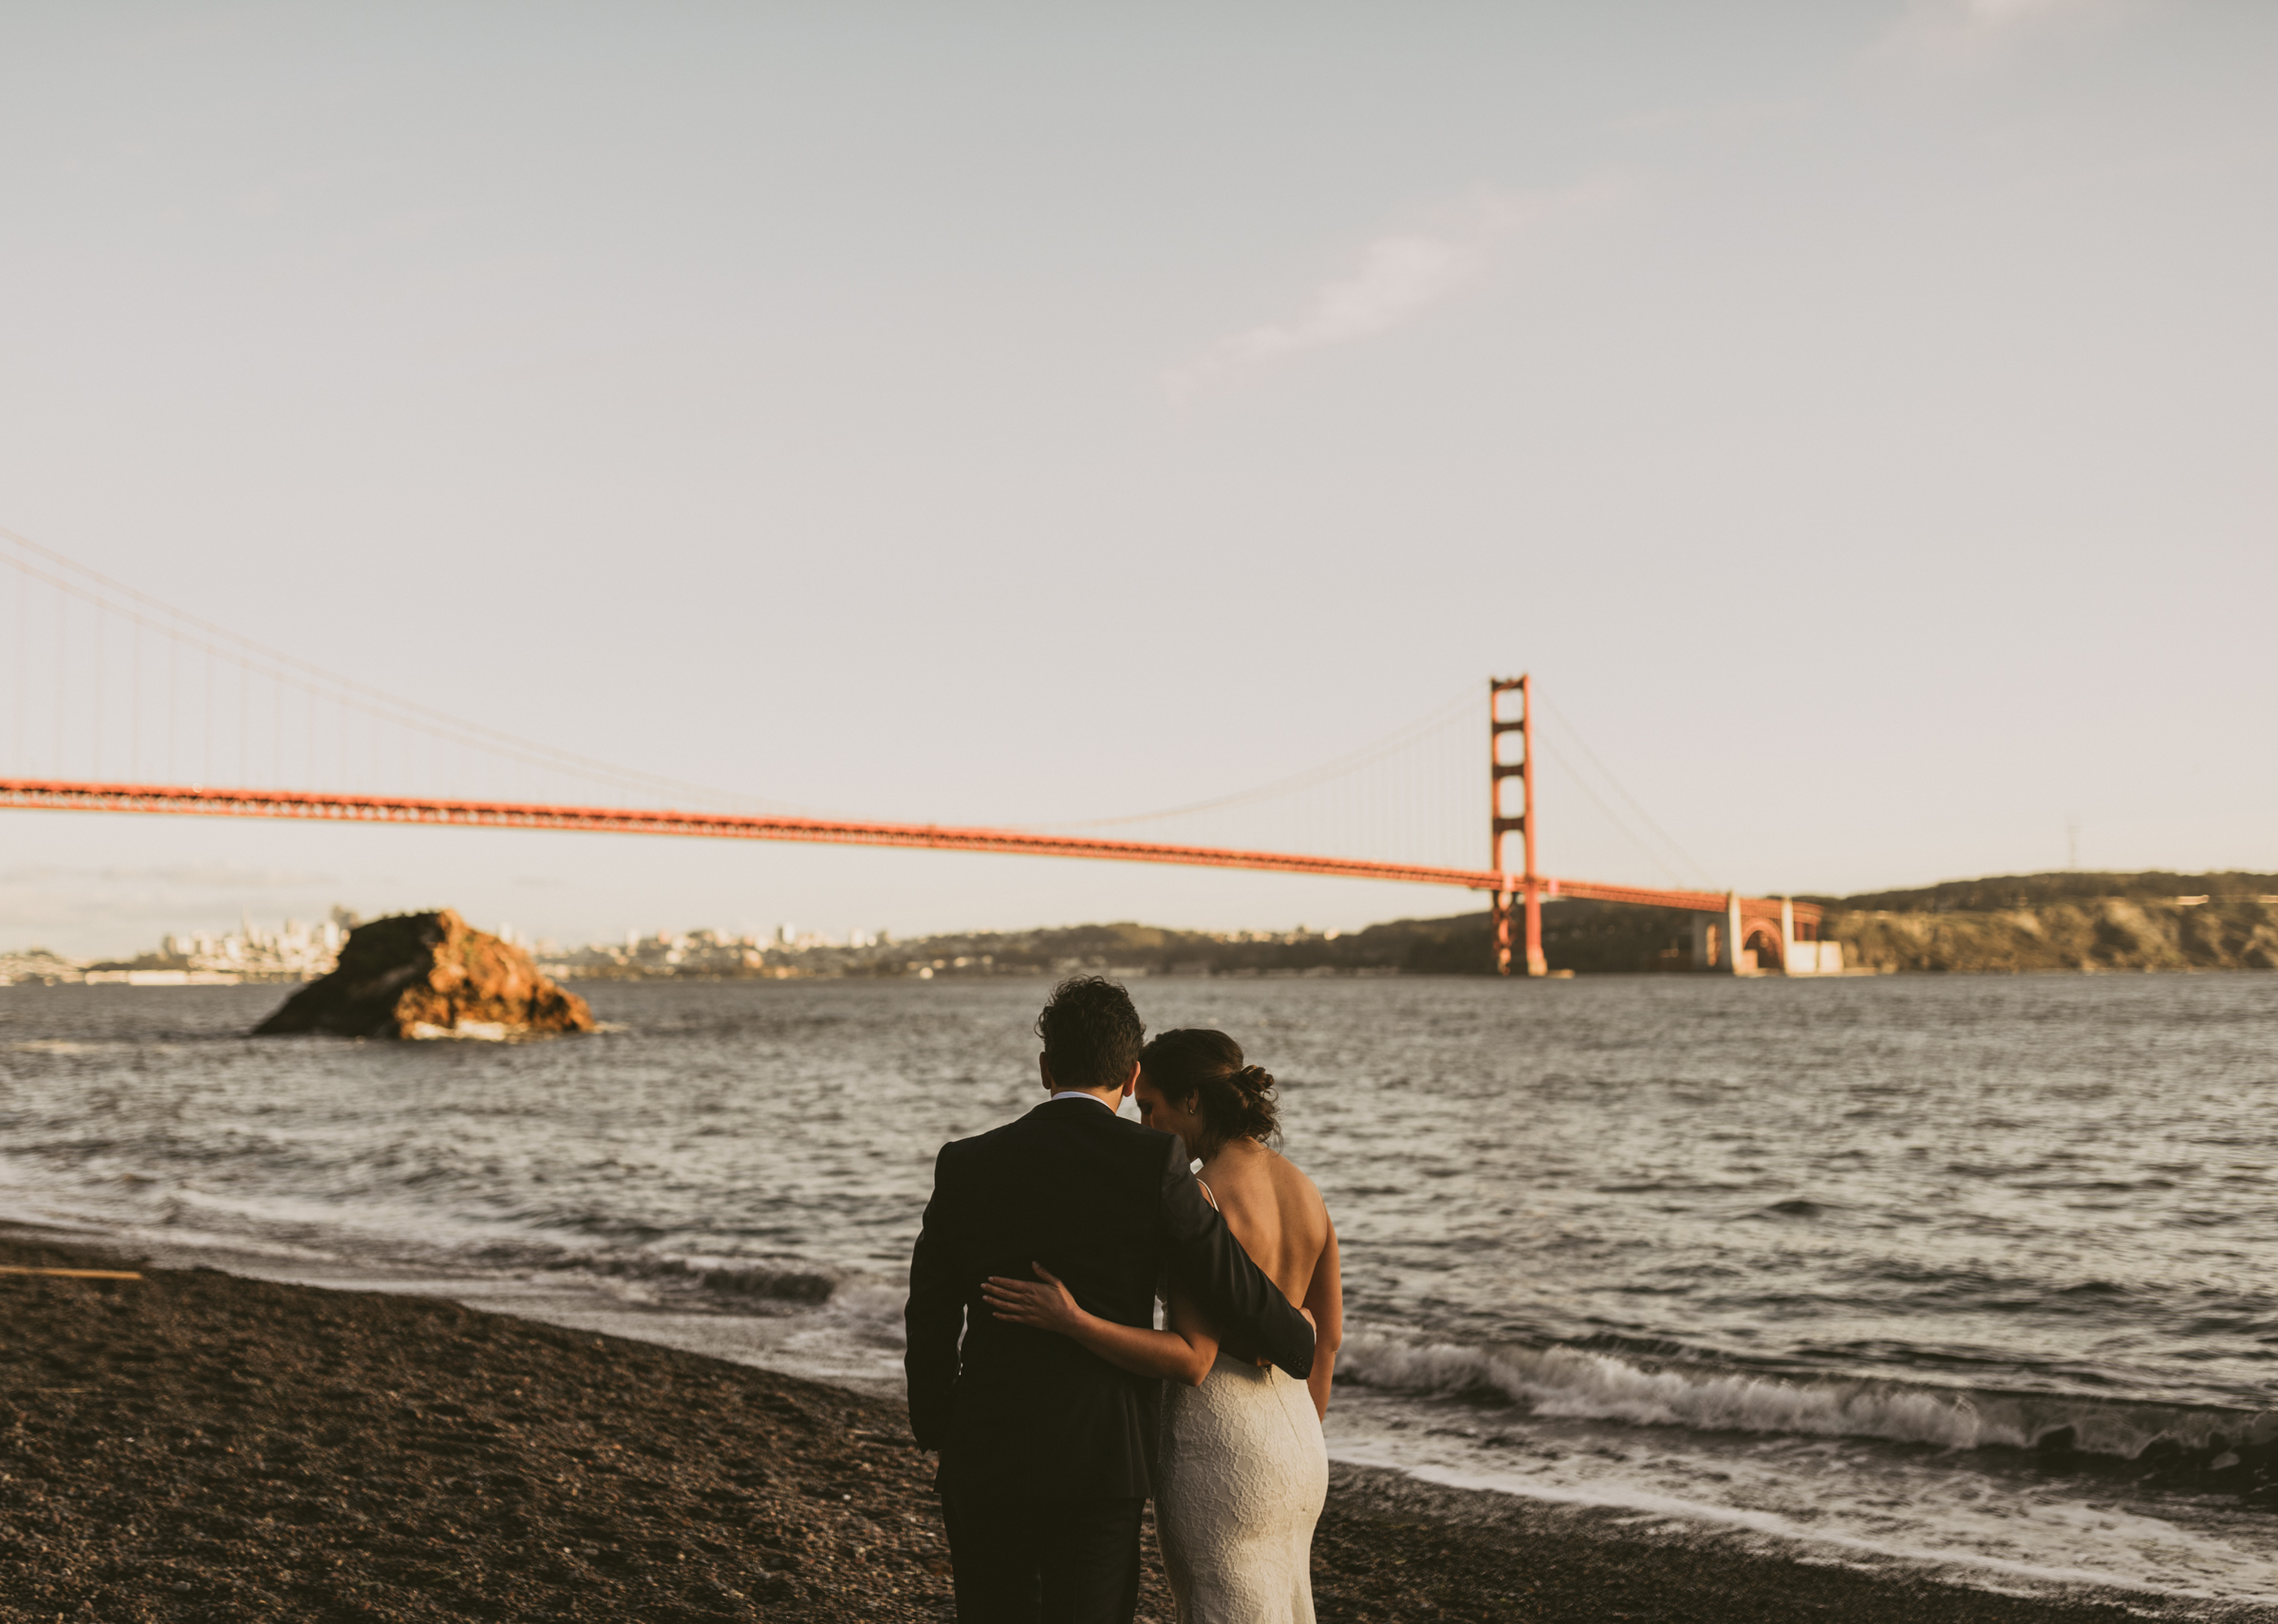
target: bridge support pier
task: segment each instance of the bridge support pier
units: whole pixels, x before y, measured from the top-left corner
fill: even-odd
[[[1540,886],[1522,881],[1518,887],[1492,891],[1491,910],[1496,971],[1500,975],[1510,976],[1516,960],[1526,976],[1539,978],[1547,975],[1547,966],[1541,943]]]

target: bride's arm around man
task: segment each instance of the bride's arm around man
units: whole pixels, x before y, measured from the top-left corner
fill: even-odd
[[[1233,1238],[1316,1328],[1316,1342],[1306,1384],[1317,1418],[1325,1418],[1342,1329],[1341,1279],[1336,1236],[1325,1204],[1310,1178],[1268,1145],[1279,1129],[1275,1081],[1262,1068],[1245,1064],[1240,1045],[1221,1031],[1190,1029],[1162,1033],[1144,1049],[1135,1097],[1144,1123],[1175,1133],[1202,1158],[1202,1193],[1222,1212]],[[1111,1363],[1136,1373],[1200,1387],[1221,1352],[1219,1332],[1189,1292],[1173,1285],[1167,1331],[1138,1330],[1086,1313],[1059,1279],[1038,1263],[1035,1280],[999,1278],[986,1282],[983,1294],[997,1316],[1072,1337]]]

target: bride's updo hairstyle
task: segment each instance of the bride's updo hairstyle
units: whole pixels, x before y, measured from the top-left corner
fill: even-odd
[[[1267,1143],[1279,1137],[1276,1080],[1261,1067],[1245,1064],[1241,1045],[1225,1033],[1208,1029],[1179,1029],[1159,1033],[1141,1052],[1140,1064],[1147,1078],[1167,1098],[1201,1117],[1210,1144],[1189,1148],[1199,1156],[1222,1145],[1242,1137]]]

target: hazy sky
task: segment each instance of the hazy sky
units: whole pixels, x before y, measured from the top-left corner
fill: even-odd
[[[1294,774],[1369,742],[1496,673],[1526,671],[1707,880],[1760,890],[1848,890],[1996,871],[2083,866],[2278,868],[2271,604],[2278,599],[2278,9],[2257,0],[1333,6],[33,5],[0,9],[0,523],[161,598],[404,697],[588,755],[775,800],[896,818],[1044,823],[1173,806]],[[1061,862],[553,835],[325,830],[11,812],[0,819],[0,943],[92,951],[252,915],[437,904],[568,937],[705,924],[921,929],[1133,917],[1188,926],[1339,924],[1469,906],[1462,893]],[[1647,883],[1668,878],[1554,767],[1543,784],[1547,870]]]

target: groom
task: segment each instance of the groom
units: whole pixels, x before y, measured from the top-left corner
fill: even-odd
[[[981,1282],[991,1275],[1026,1279],[1042,1262],[1091,1313],[1134,1327],[1151,1327],[1158,1279],[1167,1269],[1237,1346],[1256,1349],[1300,1381],[1313,1362],[1313,1330],[1248,1257],[1198,1188],[1183,1141],[1115,1114],[1135,1085],[1144,1029],[1124,988],[1097,977],[1062,982],[1036,1021],[1044,1100],[1014,1123],[943,1147],[914,1253],[906,1314],[908,1405],[918,1446],[942,1453],[939,1474],[961,1624],[1130,1624],[1138,1596],[1140,1514],[1149,1491],[1160,1384],[1121,1372],[1068,1338],[996,1320],[981,1301]]]

